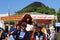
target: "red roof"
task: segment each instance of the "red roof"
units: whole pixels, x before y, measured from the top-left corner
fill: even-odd
[[[5,20],[3,21],[10,20],[21,20],[19,19],[23,16],[21,15],[17,15],[15,16],[11,16],[1,17],[1,20]]]

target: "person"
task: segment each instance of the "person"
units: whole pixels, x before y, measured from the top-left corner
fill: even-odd
[[[25,14],[22,18],[18,23],[17,26],[19,25],[20,26],[23,22],[27,23],[26,31],[27,29],[27,31],[31,31],[33,27],[32,23],[33,24],[32,18],[30,14]]]
[[[16,30],[13,25],[9,26],[11,27],[10,30],[10,32],[14,32]]]
[[[46,40],[46,38],[45,34],[41,31],[40,27],[36,27],[35,29],[34,27],[34,30],[31,36],[30,40]]]
[[[47,39],[47,30],[43,24],[42,27],[41,31],[45,34],[45,35]]]
[[[27,23],[23,22],[20,27],[22,27],[17,29],[19,30],[16,30],[13,34],[15,40],[30,40],[30,35],[29,37],[30,33],[27,31],[26,30],[26,24]]]
[[[26,22],[26,23],[31,25],[32,23],[32,18],[30,14],[27,14],[23,15],[23,16],[21,20],[20,20],[16,26],[20,25],[19,26],[23,23],[21,22]]]
[[[0,40],[8,40],[8,38],[3,29],[4,28],[0,28]]]
[[[9,24],[6,24],[5,29],[5,33],[8,34],[8,28]]]
[[[50,40],[53,40],[55,33],[55,29],[52,25],[49,29],[50,29]]]
[[[47,29],[47,40],[50,40],[50,31],[51,30]]]
[[[41,31],[46,34],[47,34],[47,31],[45,27],[44,26],[43,24],[42,27]]]
[[[10,40],[14,40],[13,33],[16,29],[15,29],[13,25],[9,26],[11,27],[10,30],[10,35],[9,33]]]
[[[55,35],[53,39],[54,40],[60,40],[60,28],[59,28],[57,33]]]

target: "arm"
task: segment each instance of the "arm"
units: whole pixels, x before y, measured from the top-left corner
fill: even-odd
[[[9,38],[7,37],[5,37],[5,40],[9,40]]]
[[[30,38],[30,40],[34,40],[34,37],[35,29],[34,29]]]
[[[30,40],[34,40],[34,32],[33,32],[30,38]]]
[[[7,40],[9,40],[9,38],[4,32],[3,36],[4,34],[4,39]]]
[[[46,36],[44,36],[44,40],[47,40]]]
[[[43,40],[47,40],[47,38],[46,34],[43,33],[43,37],[44,35]]]

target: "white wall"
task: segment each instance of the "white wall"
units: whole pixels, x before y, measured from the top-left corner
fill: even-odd
[[[5,14],[0,14],[0,17],[9,16],[9,14],[7,13]]]

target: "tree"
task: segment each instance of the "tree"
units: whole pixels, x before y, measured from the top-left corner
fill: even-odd
[[[59,22],[60,22],[60,7],[57,13],[57,17]]]
[[[24,13],[29,13],[27,12],[31,13],[29,12],[34,12],[46,14],[54,14],[55,15],[56,14],[55,9],[47,7],[29,7],[21,11],[20,10],[16,12],[16,14],[19,13],[17,14]]]
[[[36,9],[38,10],[36,12],[47,14],[54,14],[55,16],[56,11],[55,13],[55,9],[47,7],[41,7],[43,8],[40,7]]]
[[[50,8],[49,7],[44,5],[43,3],[39,2],[35,2],[31,3],[31,4],[26,6],[26,7],[21,10],[16,11],[15,13],[17,14],[26,13],[35,12],[47,14],[55,14],[56,13],[55,10],[56,9]]]

